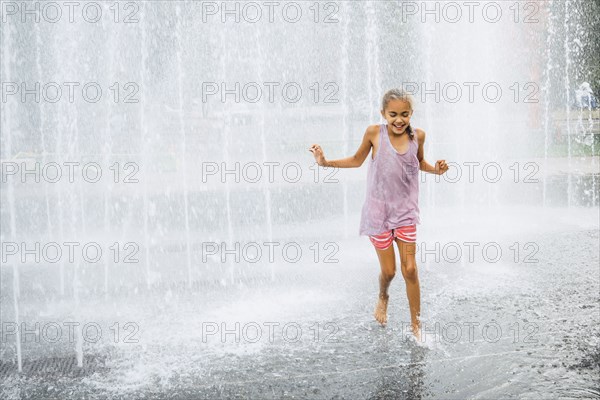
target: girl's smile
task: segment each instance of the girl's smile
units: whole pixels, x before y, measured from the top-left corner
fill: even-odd
[[[395,131],[399,133],[403,132],[405,130],[406,124],[402,123],[395,123],[391,125],[392,127],[392,131]]]

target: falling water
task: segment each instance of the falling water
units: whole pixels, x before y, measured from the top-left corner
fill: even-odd
[[[436,35],[436,28],[437,24],[418,24],[421,28],[420,35],[423,45],[421,46],[423,53],[423,60],[424,69],[423,74],[425,82],[434,82],[432,68],[435,62],[435,55],[433,46]],[[435,119],[433,113],[433,109],[430,102],[426,102],[422,105],[424,118],[427,122],[426,133],[428,130],[435,131],[437,127],[435,123]],[[426,207],[435,212],[435,193],[436,185],[429,185],[427,188]],[[433,153],[434,147],[430,139],[427,143],[427,150]],[[460,193],[464,193],[463,189]]]
[[[181,6],[179,2],[176,5],[176,24],[177,28],[176,32],[177,44],[176,58],[178,89],[178,108],[179,126],[181,137],[181,158],[183,177],[182,175],[183,189],[185,230],[186,254],[187,276],[188,289],[192,287],[192,271],[191,248],[188,197],[188,184],[187,173],[186,150],[187,152],[184,107],[183,90],[183,73],[182,66],[183,40],[184,36],[182,32],[182,28],[183,20],[181,16]]]
[[[547,60],[544,73],[545,74],[544,91],[548,95],[544,96],[544,155],[542,191],[542,204],[545,208],[547,204],[547,198],[548,162],[548,155],[550,128],[550,98],[549,94],[551,89],[551,75],[554,65],[552,55],[552,44],[555,39],[554,17],[552,13],[554,4],[554,0],[550,0],[547,5],[548,15],[548,34],[546,38],[546,60]]]
[[[375,15],[374,3],[370,1],[365,4],[366,23],[365,26],[365,31],[366,39],[365,43],[366,49],[367,75],[367,83],[368,103],[370,106],[370,122],[373,123],[380,120],[377,116],[377,103],[372,100],[378,98],[382,95],[374,86],[373,88],[373,81],[374,77],[377,73],[377,63],[374,62],[376,47],[380,44],[375,40],[376,28],[374,25],[376,22]]]
[[[146,287],[150,288],[151,284],[150,273],[150,244],[148,222],[150,212],[149,208],[148,189],[148,178],[147,174],[141,181],[143,208],[142,206],[143,232],[144,261],[146,280]],[[148,21],[149,13],[147,13],[147,6],[145,2],[141,7],[140,23],[142,23],[141,32],[141,42],[140,75],[141,87],[145,88],[148,87],[148,80],[147,75],[149,51],[148,50],[149,44],[147,39]],[[148,150],[147,144],[149,140],[146,110],[144,106],[146,103],[145,89],[140,92],[140,102],[141,106],[139,115],[141,164],[145,171],[148,167],[148,158],[146,154]]]
[[[39,131],[41,136],[42,148],[42,164],[46,165],[48,161],[48,149],[46,141],[46,106],[40,101],[39,108]],[[42,80],[43,76],[42,72],[42,68],[40,60],[40,52],[42,51],[43,47],[40,31],[40,25],[36,24],[34,29],[36,46],[35,57],[36,72],[39,79]],[[48,238],[54,230],[51,219],[50,194],[47,185],[44,185],[45,208],[47,228]]]
[[[58,228],[58,238],[62,244],[65,240],[65,232],[64,201],[63,192],[58,185],[53,185],[54,191],[54,205],[56,212],[56,216]],[[57,134],[57,140],[54,141],[54,151],[50,153],[60,161],[63,156],[63,132],[66,126],[65,122],[60,113],[54,118],[55,124],[55,131]],[[60,40],[60,34],[58,33],[50,40],[51,45],[49,53],[55,56],[54,60],[54,73],[52,80],[56,82],[60,82],[62,78],[60,75],[60,64],[62,60],[58,59],[55,55],[59,54],[58,48],[58,43]],[[66,283],[65,262],[59,262],[59,277],[60,295],[64,297],[66,294]],[[56,108],[47,107],[51,110],[55,110]],[[51,235],[51,230],[47,232]],[[42,75],[38,76],[42,79]],[[51,128],[49,128],[52,133]]]
[[[86,225],[85,220],[85,210],[82,186],[82,181],[78,180],[75,184],[76,190],[69,190],[69,203],[71,211],[69,229],[72,238],[76,238],[81,233],[85,236]],[[82,154],[79,145],[79,140],[81,133],[79,129],[79,110],[75,107],[70,107],[66,105],[66,111],[63,116],[67,122],[68,141],[67,150],[67,159],[72,160],[80,159]],[[80,321],[84,320],[81,308],[80,288],[82,290],[84,283],[83,275],[84,273],[84,263],[79,256],[73,265],[73,272],[72,285],[74,305],[73,313],[75,320]],[[75,336],[75,350],[78,368],[83,366],[83,341],[82,326],[81,324],[74,330]],[[64,69],[72,76],[76,75],[72,68],[74,62],[68,62]],[[76,37],[75,32],[71,32],[72,24],[67,31],[68,37]],[[78,225],[78,213],[80,217]],[[71,61],[76,59],[72,56]]]
[[[16,52],[11,52],[11,41],[13,33],[10,24],[4,31],[2,49],[3,68],[6,81],[10,82],[12,77],[11,72],[11,66],[15,64]],[[17,327],[20,327],[20,312],[19,301],[20,295],[19,268],[18,262],[14,262],[12,269],[12,284],[14,319]],[[10,180],[7,188],[8,206],[10,213],[10,236],[13,240],[17,238],[17,231],[15,213],[15,199],[14,182]],[[15,335],[15,343],[16,347],[18,371],[22,373],[22,355],[20,335]],[[2,114],[4,129],[10,132],[13,127],[11,117],[11,110],[9,106]],[[12,139],[10,134],[5,136],[5,152],[7,158],[12,156]]]
[[[104,143],[101,151],[102,155],[103,165],[108,165],[112,162],[110,158],[113,151],[113,143],[112,139],[113,135],[111,123],[115,111],[110,101],[106,105],[104,124]],[[115,76],[115,61],[116,37],[114,31],[111,27],[106,27],[104,31],[106,35],[105,46],[105,51],[107,55],[108,66],[107,71],[107,83]],[[109,178],[106,189],[103,192],[103,222],[104,232],[110,232],[113,225],[111,221],[112,211],[114,205],[112,204],[114,187],[113,180]],[[111,258],[106,258],[103,262],[103,282],[104,300],[108,299],[109,291],[109,271],[112,265]]]
[[[570,58],[569,35],[569,23],[570,15],[569,11],[570,0],[565,0],[564,7],[565,11],[564,22],[565,35],[564,42],[565,68],[565,84],[566,106],[566,127],[567,133],[568,155],[568,169],[569,171],[567,177],[567,204],[570,209],[572,202],[572,165],[571,161],[572,157],[571,142],[572,138],[570,116],[570,101],[571,103],[570,94],[571,89],[570,74],[569,68],[571,60]]]
[[[369,32],[371,43],[372,56],[374,61],[373,78],[375,81],[375,95],[369,99],[380,99],[383,94],[382,91],[380,61],[379,50],[381,43],[379,31],[379,19],[376,8],[372,6],[368,8],[369,16]],[[376,119],[371,120],[371,123],[381,120],[379,101],[375,101],[373,111],[375,113]],[[368,5],[379,4],[376,2],[369,2]],[[378,3],[383,7],[386,3]]]
[[[262,45],[264,36],[261,30],[256,29],[254,30],[256,37],[255,41],[257,48],[257,57],[255,58],[257,62],[257,70],[258,82],[266,82],[264,70],[263,66],[264,66],[263,60],[268,56],[268,52],[264,50]],[[270,187],[267,182],[262,183],[265,205],[265,211],[266,219],[265,223],[267,231],[266,232],[268,242],[273,242],[273,234],[271,208],[272,208],[271,191]],[[258,125],[258,129],[260,133],[261,149],[261,153],[263,164],[268,161],[269,161],[267,151],[266,132],[265,121],[267,109],[267,105],[263,103],[260,107]],[[270,265],[270,278],[273,283],[275,280],[275,267],[272,262]]]
[[[350,17],[350,7],[348,7],[347,14],[342,17],[341,21],[343,25],[342,41],[340,62],[341,76],[341,84],[343,99],[342,97],[341,104],[343,109],[342,128],[343,155],[349,154],[350,150],[349,141],[350,140],[348,122],[348,89],[347,81],[349,56],[348,55],[348,45],[349,33],[348,29]],[[345,179],[342,183],[343,210],[344,222],[344,237],[347,238],[351,230],[349,224],[348,190],[348,185]]]
[[[230,180],[226,180],[225,185],[225,203],[227,226],[227,233],[228,243],[234,244],[233,223],[231,205],[231,193]],[[230,140],[232,134],[231,131],[231,124],[225,123],[222,127],[219,123],[219,127],[222,131],[222,135],[223,139],[222,144],[222,158],[225,166],[229,166],[230,164]],[[221,71],[227,71],[227,67],[230,63],[229,56],[230,52],[223,52],[220,57],[219,67]],[[230,284],[234,285],[234,272],[236,267],[234,258],[229,257],[229,280]],[[220,38],[219,43],[226,47],[228,45],[227,38],[227,32],[223,29],[219,29],[219,36]],[[219,115],[223,116],[221,107],[217,107]],[[225,286],[226,282],[225,279],[221,279],[221,284]]]

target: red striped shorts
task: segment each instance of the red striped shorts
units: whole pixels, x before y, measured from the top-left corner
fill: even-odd
[[[395,238],[405,242],[416,243],[416,225],[406,226],[398,227],[386,232],[377,235],[369,236],[370,240],[377,249],[382,250],[389,248],[392,244]]]

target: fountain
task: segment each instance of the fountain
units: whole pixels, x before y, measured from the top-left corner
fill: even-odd
[[[383,393],[465,397],[558,397],[563,389],[592,390],[594,315],[598,281],[592,279],[598,251],[598,109],[574,109],[572,89],[586,80],[598,94],[598,81],[586,56],[599,26],[597,4],[579,0],[479,4],[470,15],[460,2],[266,2],[88,2],[76,7],[70,23],[66,7],[59,18],[50,4],[1,3],[1,136],[2,184],[0,293],[2,326],[0,373],[6,379],[0,398],[30,398],[53,389],[52,396],[161,396],[167,392],[181,398],[353,396],[369,398]],[[378,261],[368,239],[358,236],[358,223],[365,192],[368,157],[360,169],[332,171],[316,168],[307,147],[319,142],[328,159],[348,157],[358,149],[367,125],[382,123],[379,107],[383,93],[394,85],[412,90],[417,101],[413,123],[427,132],[425,156],[430,165],[445,158],[454,169],[443,177],[421,174],[418,266],[422,277],[423,319],[428,323],[497,323],[512,334],[497,341],[446,341],[442,347],[425,349],[402,340],[397,324],[384,330],[374,325],[370,314],[376,292]],[[101,180],[91,184],[77,168],[74,182],[38,182],[6,169],[34,161],[40,165],[96,162],[102,170]],[[455,263],[445,252],[429,258],[432,249],[460,249],[470,242],[503,248],[498,260],[461,258]],[[74,259],[32,261],[31,248],[57,242],[65,255],[69,241],[79,243]],[[408,315],[402,277],[397,274],[389,320],[397,323]],[[42,88],[54,81],[63,89],[60,101],[34,100],[35,82]],[[447,362],[459,362],[477,381],[450,374]],[[100,261],[91,261],[79,250],[86,244],[103,249]],[[103,90],[97,103],[81,93],[88,82]],[[258,166],[263,178],[255,181],[232,170]],[[301,168],[301,178],[294,180],[282,166]],[[67,95],[70,82],[77,82],[72,102]],[[260,88],[262,97],[255,101],[249,88]],[[276,165],[273,182],[267,179],[269,165]],[[547,338],[535,343],[522,341],[524,337]],[[249,257],[256,249],[262,256],[257,262]],[[218,168],[214,175],[206,174],[207,166]],[[484,367],[497,361],[497,371]],[[22,97],[22,81],[30,93]]]

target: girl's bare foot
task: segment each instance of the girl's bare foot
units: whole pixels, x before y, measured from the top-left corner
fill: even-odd
[[[412,328],[413,334],[416,340],[419,342],[421,341],[421,326],[420,322],[416,323],[412,323]]]
[[[382,297],[380,294],[378,303],[375,310],[374,315],[375,319],[383,326],[385,326],[387,322],[387,308],[389,297],[389,295],[383,296]]]

